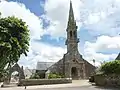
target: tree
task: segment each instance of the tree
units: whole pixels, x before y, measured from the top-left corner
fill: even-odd
[[[12,17],[0,18],[0,73],[6,68],[10,67],[13,64],[17,62],[18,62],[19,59],[21,54],[25,54],[26,57],[27,55],[27,54],[29,47],[29,40],[30,40],[29,36],[29,32],[28,27],[25,22],[22,21],[22,19],[19,19],[13,16]]]
[[[107,62],[103,64],[100,68],[103,73],[106,74],[117,74],[115,75],[120,74],[120,60],[115,60],[113,61]]]

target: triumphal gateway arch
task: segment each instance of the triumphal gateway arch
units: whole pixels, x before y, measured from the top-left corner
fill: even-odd
[[[16,71],[17,71],[19,76],[18,75],[19,79],[20,82],[21,79],[25,79],[24,70],[23,69],[23,65],[21,68],[17,63],[12,67],[10,68],[8,76],[8,82],[10,83],[11,78],[11,74]]]

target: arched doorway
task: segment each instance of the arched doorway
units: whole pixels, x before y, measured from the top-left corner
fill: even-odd
[[[76,67],[72,67],[71,69],[71,73],[72,79],[77,79],[78,75],[77,68]]]
[[[10,84],[11,83],[15,84],[19,82],[19,72],[15,71],[11,74]]]

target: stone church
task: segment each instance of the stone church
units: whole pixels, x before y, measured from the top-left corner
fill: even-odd
[[[79,79],[85,79],[89,77],[92,72],[94,72],[95,68],[94,66],[87,61],[83,59],[81,54],[80,54],[78,50],[78,46],[79,40],[77,36],[77,29],[76,22],[74,16],[72,5],[72,3],[70,0],[70,7],[68,21],[67,30],[66,28],[67,35],[67,39],[65,43],[67,46],[67,53],[63,55],[63,58],[56,63],[52,65],[52,66],[48,68],[48,71],[52,73],[56,73],[63,74],[66,78]]]

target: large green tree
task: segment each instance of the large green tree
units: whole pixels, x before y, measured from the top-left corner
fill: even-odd
[[[108,75],[111,74],[117,74],[115,75],[119,74],[120,76],[120,60],[115,60],[113,61],[107,62],[102,65],[101,68],[100,68],[103,73]]]
[[[19,19],[13,16],[12,17],[0,18],[0,72],[1,74],[3,70],[8,67],[17,62],[18,62],[19,59],[21,54],[25,54],[27,57],[27,53],[29,48],[29,40],[30,40],[29,36],[29,32],[28,27],[25,22],[22,21],[22,19]]]

